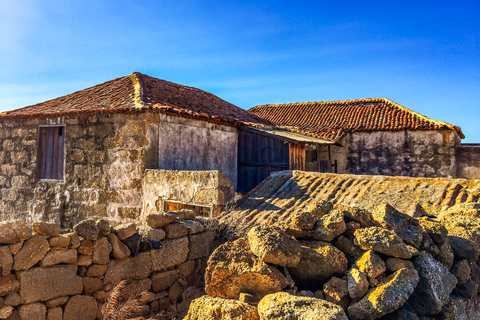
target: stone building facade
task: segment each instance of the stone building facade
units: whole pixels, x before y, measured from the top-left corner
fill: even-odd
[[[306,147],[306,168],[309,161],[329,161],[329,168],[326,172],[378,175],[393,175],[423,177],[450,177],[472,179],[480,179],[480,147],[461,144],[461,139],[465,138],[460,128],[448,123],[431,119],[384,98],[373,98],[341,101],[293,103],[256,106],[249,111],[277,124],[293,126],[304,133],[333,142],[335,144],[319,144]]]
[[[134,221],[140,219],[142,212],[145,169],[190,170],[202,171],[215,170],[220,172],[235,185],[237,176],[237,127],[246,123],[264,123],[268,122],[213,95],[198,89],[183,86],[137,73],[121,78],[59,98],[28,107],[0,114],[0,220],[11,217],[24,218],[29,221],[50,220],[67,227],[83,219],[95,216],[120,221]],[[221,199],[228,202],[230,196],[230,192]]]

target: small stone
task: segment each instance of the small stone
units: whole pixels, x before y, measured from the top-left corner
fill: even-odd
[[[4,296],[7,294],[12,293],[18,291],[20,284],[15,275],[16,274],[10,274],[8,275],[0,278],[0,296]]]
[[[324,300],[325,299],[324,295],[323,290],[317,290],[316,292],[315,290],[314,296],[315,298]]]
[[[277,227],[271,226],[273,227],[254,226],[248,233],[248,241],[252,252],[264,262],[282,266],[294,267],[299,263],[301,256],[301,246],[295,239],[287,235],[284,231]]]
[[[347,279],[348,291],[351,298],[355,301],[361,299],[367,292],[369,287],[369,283],[365,274],[357,269],[351,269],[347,274]]]
[[[365,252],[363,256],[358,260],[356,262],[358,269],[370,278],[377,278],[383,274],[386,270],[386,266],[383,260],[373,251],[369,250],[369,251]]]
[[[10,274],[12,267],[13,263],[13,259],[12,255],[8,246],[1,246],[0,249],[0,264],[1,276],[5,276],[9,274]]]
[[[333,208],[333,203],[321,200],[307,208],[306,212],[316,217],[317,220],[330,213],[330,212]]]
[[[240,293],[239,300],[240,301],[245,303],[254,304],[252,303],[257,303],[258,301],[255,297],[255,296],[248,293]]]
[[[80,266],[89,266],[93,263],[92,256],[90,255],[78,255],[77,258],[77,265]]]
[[[176,215],[179,220],[192,220],[196,218],[196,214],[194,210],[188,209],[180,209],[182,210],[170,211],[168,212]]]
[[[104,275],[107,269],[107,265],[98,264],[94,264],[90,266],[89,266],[86,272],[86,276],[89,277],[100,277]]]
[[[162,229],[156,228],[152,228],[148,226],[138,226],[137,231],[142,237],[144,239],[153,240],[151,241],[159,242],[165,239],[166,235],[165,231]]]
[[[79,254],[90,255],[94,254],[93,253],[93,249],[94,243],[92,240],[86,240],[84,239],[80,241],[80,245],[77,250]]]
[[[336,277],[332,277],[328,282],[324,284],[323,289],[325,300],[333,303],[340,306],[345,310],[350,304],[350,300],[348,288],[347,281],[340,279]]]
[[[0,244],[10,244],[29,239],[32,235],[32,230],[30,226],[23,220],[9,220],[0,222]]]
[[[114,228],[115,231],[117,236],[120,240],[124,240],[134,235],[137,231],[136,225],[133,223],[129,223],[127,224],[123,224],[119,225]]]
[[[46,320],[63,320],[63,310],[61,307],[57,307],[55,308],[51,308],[47,310],[47,316]]]
[[[451,271],[456,277],[458,281],[458,284],[462,284],[466,282],[470,277],[471,269],[468,260],[464,259],[454,264]]]
[[[453,292],[455,295],[474,301],[477,297],[479,286],[477,283],[472,280],[467,280],[466,282],[457,285]]]
[[[112,254],[116,260],[123,260],[129,257],[131,253],[129,248],[123,243],[121,242],[115,234],[111,233],[107,236],[107,237],[112,247]]]
[[[188,235],[188,230],[187,225],[181,222],[174,222],[165,226],[164,229],[166,233],[166,237],[167,239],[171,239],[180,238]]]
[[[11,254],[14,255],[21,249],[24,243],[24,241],[20,241],[13,244],[8,245]]]
[[[49,238],[48,241],[51,248],[68,248],[70,244],[70,238],[64,235],[57,235],[59,236],[54,236]]]
[[[75,232],[71,232],[69,233],[64,234],[64,236],[69,238],[70,241],[69,248],[77,249],[80,245],[80,239],[77,233]]]
[[[48,308],[54,308],[60,306],[62,306],[66,304],[69,298],[69,296],[62,296],[60,297],[54,298],[46,301],[45,304]]]
[[[26,241],[23,246],[20,250],[14,257],[13,270],[26,270],[30,268],[43,258],[49,249],[49,245],[47,240],[41,235],[36,234]]]
[[[413,269],[414,267],[412,262],[408,260],[405,260],[397,258],[392,257],[387,259],[385,263],[386,267],[389,272],[395,272],[403,268]]]
[[[216,232],[220,231],[220,229],[221,227],[218,219],[214,217],[197,217],[193,220],[200,222],[204,227],[206,232],[207,231],[211,231]]]
[[[177,215],[173,213],[166,212],[162,212],[160,213],[151,213],[146,216],[146,219],[147,225],[153,228],[160,228],[167,225],[171,223],[177,219]]]
[[[110,253],[112,250],[112,246],[106,237],[103,237],[99,239],[94,241],[94,245],[93,249],[92,258],[93,263],[98,264],[107,264],[110,260],[109,255],[110,257]]]
[[[308,212],[302,211],[298,212],[296,212],[292,215],[290,225],[291,227],[304,230],[313,230],[315,226],[317,219],[315,216]]]
[[[316,222],[315,228],[312,233],[312,239],[317,240],[331,242],[332,240],[346,231],[346,224],[345,224],[343,211],[338,210],[334,208],[329,214],[325,215]]]
[[[94,292],[99,291],[101,290],[103,286],[103,282],[101,279],[92,277],[83,277],[82,282],[83,280],[83,290],[86,295],[93,295]]]
[[[448,239],[453,252],[456,259],[460,260],[461,259],[466,259],[472,262],[477,261],[480,254],[480,250],[478,245],[473,241],[468,239],[455,236],[448,236]]]
[[[6,305],[0,308],[0,319],[6,319],[10,317],[11,316],[14,309],[12,306]]]
[[[150,277],[152,281],[152,291],[155,292],[159,292],[167,289],[179,278],[179,274],[177,270],[171,270],[164,272],[155,274]]]
[[[436,257],[436,259],[440,261],[446,268],[450,270],[452,266],[454,261],[454,257],[453,250],[452,250],[448,239],[445,239],[445,240],[442,245],[440,245],[439,249],[439,253]]]
[[[107,220],[103,219],[97,219],[96,221],[96,225],[99,230],[100,235],[106,236],[111,233],[109,232],[111,231],[110,224]]]
[[[5,305],[14,306],[18,306],[21,302],[21,298],[19,294],[15,292],[8,294],[5,298]]]
[[[300,297],[314,297],[315,295],[315,293],[309,290],[303,290],[299,291],[296,295]]]
[[[51,237],[59,235],[59,234],[61,230],[59,226],[58,226],[54,223],[43,221],[38,221],[33,223],[32,227],[34,232],[40,235],[45,236]]]
[[[418,219],[418,221],[423,230],[428,233],[428,234],[431,238],[436,244],[440,244],[444,243],[445,239],[447,238],[448,232],[446,228],[439,222],[433,219],[426,217],[422,217]]]
[[[361,248],[365,250],[373,250],[380,253],[398,258],[409,259],[412,257],[412,253],[408,249],[404,242],[392,231],[388,230],[378,227],[371,227],[367,228],[358,229],[355,233],[355,237],[356,241]]]
[[[202,232],[205,231],[205,227],[198,221],[194,220],[185,220],[181,222],[184,223],[187,227],[189,236],[190,235],[197,234]]]
[[[189,260],[177,266],[177,269],[181,278],[185,279],[189,276],[193,274],[195,269],[195,261],[193,260]]]
[[[46,307],[43,303],[37,302],[33,303],[27,304],[20,306],[19,311],[20,317],[21,319],[36,320],[45,320],[46,318]]]
[[[77,295],[70,298],[65,308],[64,313],[64,320],[95,320],[97,311],[97,303],[95,299],[90,296],[81,295]]]
[[[75,225],[73,229],[81,238],[88,240],[96,240],[98,237],[99,233],[99,229],[96,225],[96,224],[95,220],[91,219],[87,219],[89,220],[84,220]]]

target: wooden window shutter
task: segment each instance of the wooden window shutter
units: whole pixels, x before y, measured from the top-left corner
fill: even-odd
[[[55,127],[39,127],[38,144],[37,169],[39,179],[52,179],[61,180],[63,179],[64,163],[64,126],[57,126]]]

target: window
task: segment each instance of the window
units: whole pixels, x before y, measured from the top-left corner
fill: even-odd
[[[63,179],[64,163],[64,134],[65,126],[40,126],[38,132],[38,144],[37,165],[38,179],[52,179],[61,180]]]

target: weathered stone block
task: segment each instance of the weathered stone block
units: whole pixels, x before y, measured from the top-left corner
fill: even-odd
[[[109,256],[111,251],[112,251],[112,246],[106,237],[102,237],[94,242],[93,252],[92,255],[92,259],[93,263],[100,264],[107,264],[110,260]]]
[[[20,250],[14,257],[14,263],[12,269],[15,270],[26,270],[34,266],[37,262],[43,258],[49,249],[49,245],[47,240],[42,235],[35,234],[32,238],[28,239]]]
[[[37,301],[44,301],[63,296],[79,294],[83,291],[83,286],[81,277],[77,276],[77,266],[65,265],[63,266],[56,266],[45,268],[34,268],[27,271],[18,272],[18,279],[20,283],[20,294],[23,304],[25,304]]]
[[[57,307],[55,308],[51,308],[47,310],[47,320],[63,320],[63,310],[61,307]]]
[[[32,227],[34,232],[40,235],[45,236],[51,237],[59,235],[60,231],[60,227],[54,223],[50,222],[42,221],[38,221],[33,223]]]
[[[20,318],[22,319],[37,320],[46,320],[46,314],[47,310],[45,305],[43,303],[35,302],[37,303],[33,303],[22,305],[19,309]]]
[[[103,282],[101,279],[92,277],[84,277],[83,280],[84,293],[88,295],[92,295],[94,292],[99,291],[101,290],[103,286]]]
[[[136,233],[136,225],[133,223],[129,223],[127,224],[123,224],[119,225],[114,228],[117,236],[120,240],[124,240],[130,237]]]
[[[63,320],[95,320],[97,312],[97,304],[96,299],[90,296],[81,295],[77,295],[70,298],[65,308],[64,313]]]
[[[155,274],[150,277],[152,281],[152,291],[155,292],[159,292],[165,290],[171,286],[179,277],[179,272],[176,270],[172,270],[164,272]]]
[[[0,296],[4,296],[7,294],[18,291],[19,287],[20,287],[20,283],[17,279],[15,275],[16,274],[10,274],[1,278],[0,279]]]
[[[215,232],[211,231],[207,231],[202,233],[191,235],[189,237],[189,248],[188,259],[191,260],[209,256],[211,253],[213,245],[213,241],[215,237]]]
[[[9,246],[1,246],[0,249],[0,267],[2,271],[2,272],[1,276],[5,276],[9,274],[10,274],[12,267],[13,263],[13,259]]]
[[[108,263],[107,271],[106,271],[104,279],[104,284],[110,284],[117,285],[121,280],[128,279],[140,279],[148,277],[152,270],[152,259],[153,251],[151,252],[145,252],[141,253],[134,257],[131,257],[121,261],[117,260],[113,260]],[[175,251],[170,251],[169,254],[171,255],[175,255]]]
[[[9,244],[17,242],[28,239],[32,236],[32,230],[30,226],[23,220],[15,220],[11,221],[4,221],[0,222],[0,244]]]
[[[162,248],[151,250],[152,262],[152,271],[161,271],[174,266],[178,265],[187,260],[188,255],[189,251],[189,242],[188,237],[185,237],[176,239],[166,240],[161,242],[163,246]]]
[[[45,267],[63,263],[68,264],[75,264],[77,261],[77,250],[73,249],[69,249],[63,248],[61,249],[54,249],[47,252],[47,253],[41,261],[40,266]]]
[[[175,222],[165,226],[164,228],[166,232],[166,238],[169,239],[174,239],[183,237],[188,235],[188,230],[187,226],[183,223],[179,222]]]

